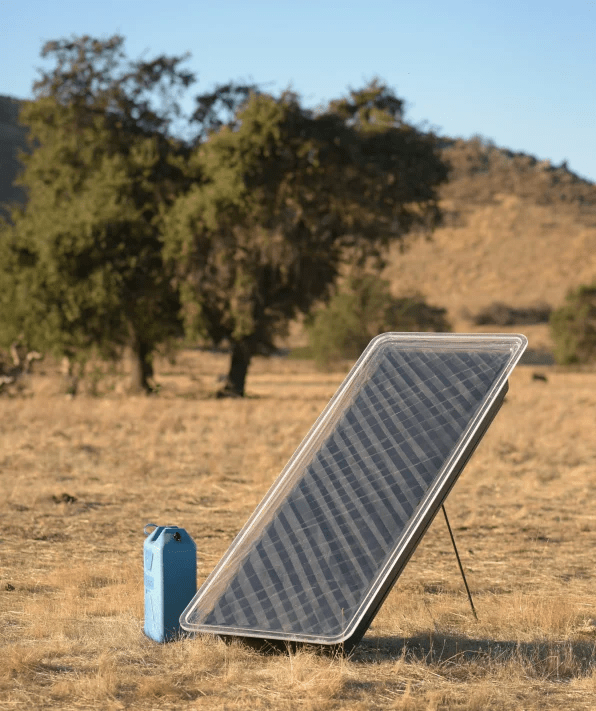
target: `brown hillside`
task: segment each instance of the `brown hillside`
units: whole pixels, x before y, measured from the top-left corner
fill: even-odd
[[[443,151],[452,166],[450,181],[442,188],[442,204],[446,214],[445,225],[437,230],[430,241],[412,240],[403,254],[398,248],[393,251],[385,275],[391,281],[394,292],[421,291],[431,303],[446,307],[456,330],[474,330],[471,317],[494,302],[501,302],[519,308],[545,303],[555,307],[560,304],[569,288],[596,279],[596,185],[580,179],[563,166],[555,168],[532,157],[503,150],[474,139],[450,142]],[[537,347],[548,344],[547,326],[530,330],[542,342],[531,344]]]

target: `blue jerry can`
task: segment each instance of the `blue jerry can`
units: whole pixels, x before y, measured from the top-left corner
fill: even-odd
[[[190,535],[183,529],[176,526],[158,526],[154,524],[146,524],[144,532],[147,536],[144,543],[144,584],[145,618],[144,633],[157,642],[164,642],[172,639],[180,632],[179,617],[196,592],[196,546]],[[155,528],[150,534],[147,529],[151,527]]]

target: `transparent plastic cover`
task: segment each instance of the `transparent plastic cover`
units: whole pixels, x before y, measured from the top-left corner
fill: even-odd
[[[321,644],[338,644],[348,639],[385,594],[388,583],[411,554],[412,543],[428,523],[428,510],[443,500],[492,415],[491,411],[528,342],[523,335],[386,334],[373,339],[240,533],[181,616],[181,627],[190,631]]]

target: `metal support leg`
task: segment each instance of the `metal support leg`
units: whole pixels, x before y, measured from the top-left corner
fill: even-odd
[[[458,552],[455,541],[450,524],[448,519],[446,510],[444,505],[442,505],[442,508],[445,519],[449,533],[463,581],[465,586],[471,609],[475,619],[478,620],[477,614],[474,606],[471,593],[469,589],[464,571]]]

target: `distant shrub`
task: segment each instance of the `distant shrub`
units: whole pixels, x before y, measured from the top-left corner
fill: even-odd
[[[554,354],[558,363],[565,364],[583,364],[596,362],[596,281],[590,285],[583,285],[567,294],[565,304],[553,312],[550,319],[551,334],[555,345]]]
[[[501,302],[494,302],[472,317],[472,322],[476,325],[497,325],[501,326],[518,325],[526,325],[544,323],[548,323],[552,308],[547,304],[536,304],[538,305],[523,308],[513,307]]]
[[[307,325],[311,352],[319,367],[328,367],[331,363],[343,359],[356,359],[374,336],[387,331],[450,331],[445,309],[428,305],[420,294],[396,298],[391,295],[388,282],[373,275],[365,275],[349,280],[345,287],[334,296],[326,307],[316,312]]]

